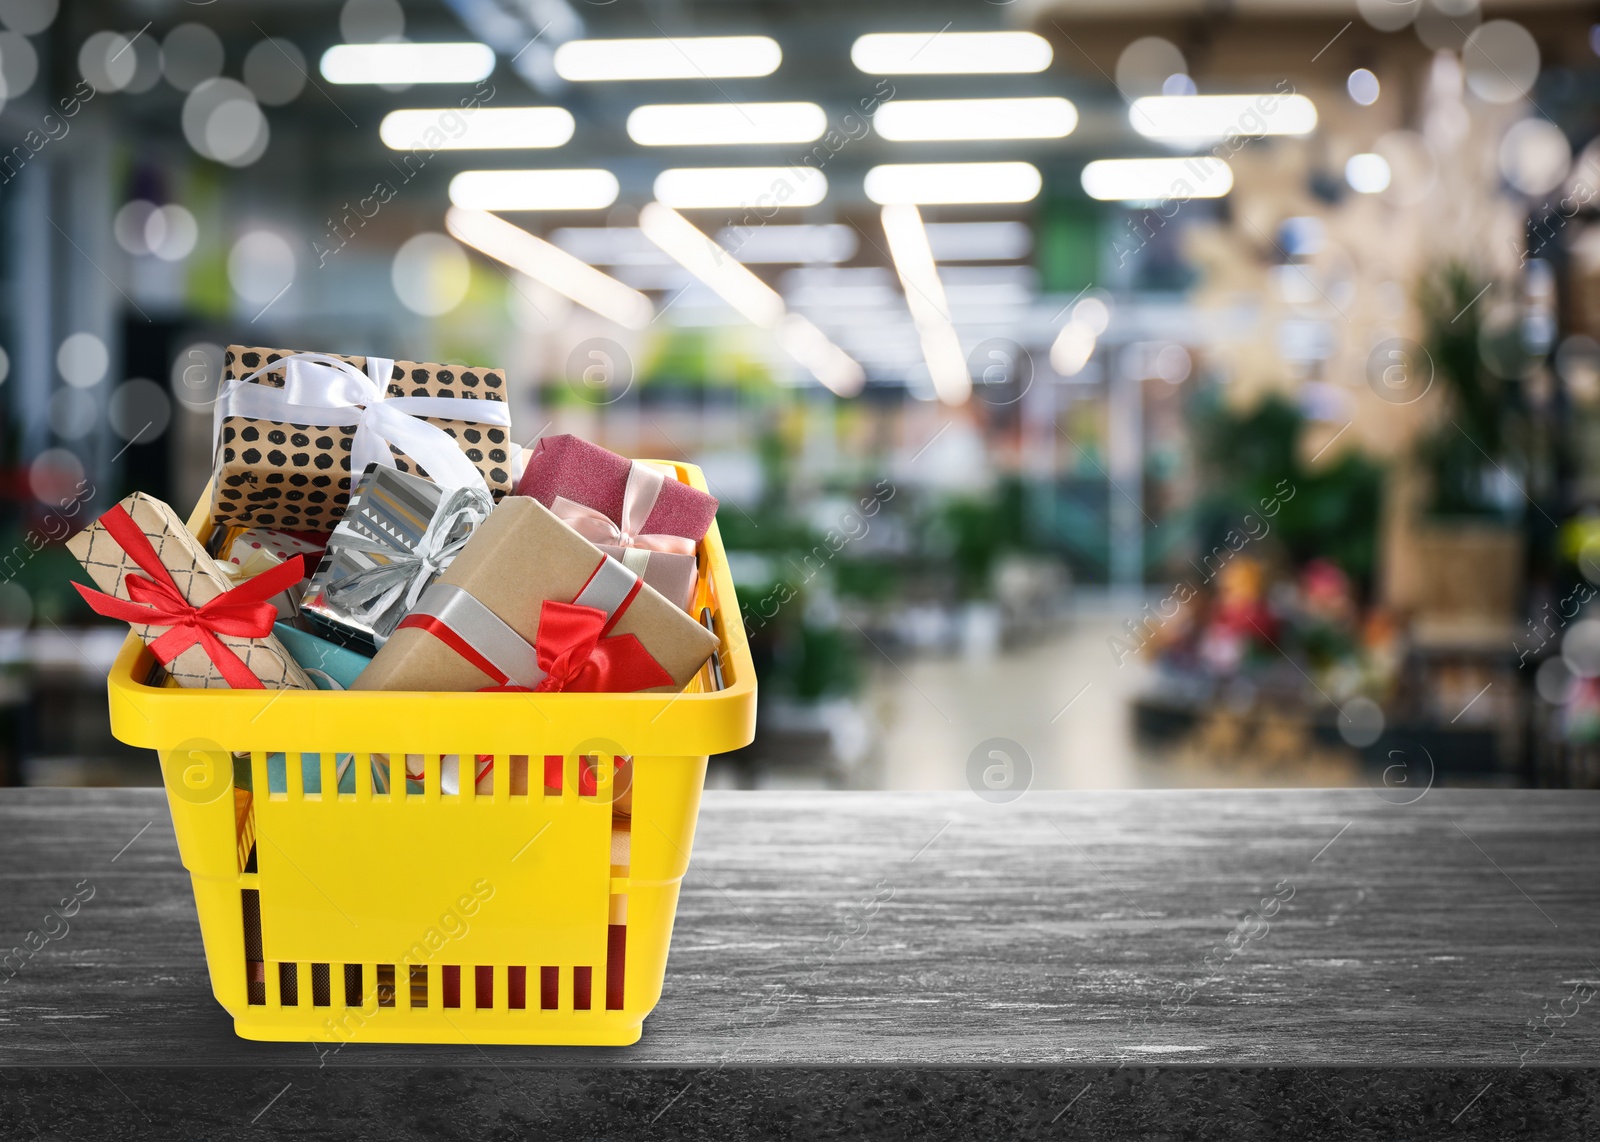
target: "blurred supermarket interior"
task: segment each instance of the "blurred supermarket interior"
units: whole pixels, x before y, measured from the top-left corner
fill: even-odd
[[[571,431],[627,454],[698,462],[716,495],[763,691],[757,742],[713,763],[712,785],[763,788],[963,788],[977,759],[1025,754],[1033,788],[1363,784],[1400,799],[1433,784],[1594,786],[1600,777],[1600,73],[1594,6],[1551,0],[1146,0],[712,3],[556,0],[0,0],[0,607],[0,784],[159,784],[154,758],[110,738],[103,675],[127,628],[94,618],[76,596],[62,536],[136,487],[186,507],[206,488],[222,347],[232,343],[506,367],[518,441]]]

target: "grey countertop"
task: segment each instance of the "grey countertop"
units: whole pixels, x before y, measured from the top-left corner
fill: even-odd
[[[637,1046],[612,1050],[424,1046],[346,1047],[330,1058],[308,1045],[243,1042],[210,994],[190,892],[161,790],[0,790],[0,947],[21,939],[80,880],[96,890],[66,931],[0,981],[1,1135],[93,1137],[102,1115],[123,1116],[122,1136],[170,1137],[168,1115],[199,1115],[207,1138],[310,1129],[339,1114],[350,1137],[462,1137],[533,1136],[547,1126],[567,1136],[671,1137],[760,1133],[778,1112],[798,1114],[817,1136],[1064,1136],[1386,1137],[1448,1129],[1452,1137],[1595,1137],[1600,1125],[1600,837],[1600,793],[1429,790],[1417,800],[1384,790],[1031,793],[1005,806],[964,793],[707,793],[679,912],[664,993]],[[424,1128],[428,1105],[471,1092],[465,1107]],[[370,1115],[404,1106],[403,1122]]]

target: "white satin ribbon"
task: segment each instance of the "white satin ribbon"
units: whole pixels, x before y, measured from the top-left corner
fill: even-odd
[[[285,356],[242,378],[225,381],[214,407],[213,458],[221,444],[223,420],[231,416],[323,427],[355,426],[350,457],[350,472],[361,473],[369,463],[396,468],[390,444],[418,462],[436,483],[448,489],[471,487],[489,491],[481,472],[467,459],[454,437],[420,417],[434,417],[508,428],[511,420],[506,401],[433,397],[387,397],[387,388],[394,360],[367,356],[365,373],[339,358],[317,353],[298,353]],[[282,389],[255,383],[262,376],[281,369],[286,380]]]

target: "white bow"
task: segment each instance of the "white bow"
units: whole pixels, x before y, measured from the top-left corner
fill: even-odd
[[[356,426],[350,457],[350,471],[358,475],[370,463],[396,468],[390,444],[418,462],[435,482],[446,489],[473,487],[489,492],[482,474],[464,455],[454,437],[420,417],[435,417],[509,428],[510,414],[505,401],[432,397],[387,397],[387,388],[394,360],[367,356],[365,373],[339,358],[317,353],[289,354],[244,377],[226,381],[215,404],[213,457],[220,446],[224,418],[231,416],[323,427]],[[255,383],[258,378],[281,368],[286,382],[281,389]]]

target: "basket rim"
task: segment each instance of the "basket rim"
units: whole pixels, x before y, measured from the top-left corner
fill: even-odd
[[[130,631],[109,672],[108,685],[113,735],[127,744],[160,750],[207,749],[326,752],[457,753],[469,744],[478,754],[526,753],[532,737],[550,754],[587,746],[643,756],[694,756],[725,752],[747,745],[754,737],[756,682],[749,646],[719,529],[714,521],[703,542],[722,663],[729,685],[715,692],[691,690],[676,694],[454,692],[188,689],[145,684],[156,661],[146,645]],[[203,542],[214,528],[210,515],[213,484],[208,482],[186,524]],[[708,490],[698,465],[653,460],[673,467],[683,481],[703,491]],[[381,737],[343,727],[352,722],[386,728]]]

